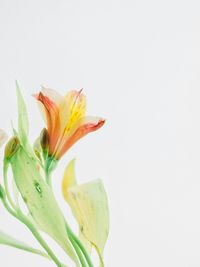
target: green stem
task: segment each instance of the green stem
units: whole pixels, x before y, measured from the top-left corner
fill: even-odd
[[[45,170],[45,176],[47,184],[52,188],[52,181],[50,173],[48,173],[48,170]]]
[[[50,256],[49,258],[49,255],[45,253],[40,250],[34,248],[28,245],[27,244],[20,241],[11,237],[6,234],[5,234],[0,231],[0,244],[7,246],[13,247],[17,249],[32,253],[43,257],[49,260],[52,260]],[[63,267],[67,267],[67,266],[63,264]],[[3,237],[1,236],[3,233]]]
[[[29,229],[41,245],[46,251],[47,253],[52,259],[58,267],[63,267],[63,266],[56,256],[55,255],[51,249],[44,240],[35,227],[24,215],[20,213],[20,219]]]
[[[51,259],[48,255],[43,252],[39,250],[29,246],[20,242],[19,244],[5,241],[6,242],[0,241],[0,244],[7,246],[13,247],[18,249],[21,250],[35,254],[36,254],[51,260]]]
[[[45,160],[44,158],[45,162],[44,170],[45,172],[45,176],[47,184],[51,187],[51,182],[52,184],[51,178],[51,174],[55,167],[57,163],[57,161],[51,157],[47,157]]]
[[[52,186],[51,172],[49,168],[50,166],[50,161],[47,157],[45,164],[45,169],[44,167],[45,174],[45,178],[47,183],[51,188]]]
[[[79,240],[73,232],[68,225],[66,225],[69,238],[70,238],[70,240],[72,239],[78,246],[83,254],[87,262],[89,267],[94,267],[90,258],[90,257],[81,241]]]
[[[28,217],[25,217],[21,211],[18,211],[17,213],[10,208],[5,199],[2,199],[4,206],[10,214],[14,216],[15,218],[19,220],[28,227],[28,228],[32,233],[36,239],[37,239],[40,244],[45,250],[49,256],[55,263],[58,267],[63,267],[63,266],[57,258],[51,249],[48,245],[44,240],[35,227],[27,218]]]
[[[82,266],[83,267],[87,267],[87,263],[86,265],[85,260],[83,257],[82,253],[80,249],[72,237],[69,235],[70,242],[71,242],[77,254],[79,259]]]
[[[13,209],[16,210],[17,207],[13,201],[10,194],[8,187],[8,180],[7,173],[9,165],[8,161],[5,158],[3,168],[3,175],[4,181],[5,191],[9,202]]]

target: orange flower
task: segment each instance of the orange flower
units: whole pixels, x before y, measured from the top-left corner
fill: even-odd
[[[41,92],[36,95],[36,100],[37,99],[42,109],[45,119],[47,125],[47,129],[49,137],[49,155],[57,159],[61,158],[64,153],[76,142],[85,135],[98,129],[105,123],[105,120],[97,117],[86,116],[86,100],[85,95],[82,94],[82,90],[78,91],[72,90],[64,97],[60,95],[55,91],[51,89],[43,88]]]

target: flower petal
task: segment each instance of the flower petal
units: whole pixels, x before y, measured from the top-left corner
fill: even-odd
[[[61,123],[64,127],[62,130],[64,136],[70,136],[81,123],[84,117],[85,117],[86,109],[86,98],[84,94],[82,94],[82,90],[78,91],[73,90],[68,93],[65,97],[65,101],[61,104],[60,109],[60,117]]]
[[[45,115],[47,125],[47,129],[49,134],[50,142],[50,146],[49,150],[50,154],[53,153],[58,142],[59,137],[60,133],[60,123],[59,112],[59,108],[55,102],[47,96],[40,92],[36,97],[41,106],[42,104],[42,111]]]
[[[43,85],[42,87],[42,91],[43,95],[47,96],[50,100],[51,99],[58,107],[59,105],[63,100],[63,96],[62,96],[56,91],[52,89],[44,87]]]
[[[82,89],[78,91],[74,90],[70,91],[65,97],[67,105],[69,108],[71,114],[70,114],[71,116],[76,115],[80,116],[78,117],[83,117],[85,116],[86,108],[86,98],[84,94],[82,93]]]
[[[63,102],[64,98],[64,97],[57,93],[55,90],[43,87],[40,93],[32,95],[38,100],[39,107],[41,111],[43,117],[47,125],[48,125],[48,117],[51,115],[48,113],[55,111],[55,113],[57,113],[59,109],[60,104]],[[49,112],[46,111],[50,110],[49,111]]]
[[[60,146],[61,149],[55,154],[56,158],[60,158],[70,147],[80,139],[89,133],[97,130],[103,126],[105,122],[105,120],[101,118],[95,117],[85,117],[85,118],[82,123],[78,128],[70,137],[66,139],[65,143],[61,145]]]
[[[41,92],[37,95],[36,96],[37,100],[41,103],[44,109],[43,110],[45,111],[45,115],[47,123],[48,130],[51,132],[52,129],[55,125],[56,117],[58,113],[58,109],[56,105],[49,97],[45,95]]]

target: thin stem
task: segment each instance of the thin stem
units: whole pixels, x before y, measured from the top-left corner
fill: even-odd
[[[17,211],[13,211],[8,204],[5,198],[2,198],[2,202],[7,211],[13,216],[18,219],[16,212]]]
[[[48,170],[45,170],[45,176],[47,184],[52,188],[52,181],[50,173],[49,174]]]
[[[5,199],[2,199],[4,206],[11,215],[12,215],[23,223],[27,226],[34,236],[45,250],[49,256],[55,263],[58,267],[63,267],[63,266],[57,258],[51,249],[48,245],[44,240],[35,227],[23,214],[19,209],[17,213],[10,208]]]
[[[45,164],[44,168],[45,176],[46,181],[49,186],[52,187],[51,172],[50,170],[51,160],[50,158],[46,158],[45,160]]]
[[[8,242],[1,242],[0,240],[0,244],[7,245],[5,246],[10,246],[24,251],[39,255],[46,258],[51,260],[51,259],[48,255],[43,252],[39,250],[29,246],[25,244],[19,243],[20,244]]]
[[[54,253],[48,245],[44,240],[33,224],[20,212],[20,219],[29,229],[41,245],[46,251],[48,254],[52,259],[58,267],[63,267],[63,266],[56,256],[55,255]]]
[[[82,266],[83,267],[87,267],[87,265],[84,258],[83,259],[82,251],[81,253],[80,249],[76,243],[73,239],[73,237],[72,239],[70,235],[69,234],[69,238],[77,254],[79,259]]]
[[[8,240],[4,239],[6,238],[1,239],[1,231],[0,233],[0,244],[7,246],[13,247],[17,249],[32,253],[43,257],[49,260],[52,260],[50,256],[47,254],[38,249],[36,249],[16,239],[13,239],[13,238],[6,235],[7,238],[8,236]],[[63,264],[63,267],[67,267],[67,266]]]
[[[7,173],[9,165],[8,164],[7,160],[4,160],[3,173],[4,182],[5,190],[8,200],[13,209],[16,210],[17,208],[17,207],[13,201],[8,188],[8,180]]]
[[[89,267],[94,267],[89,255],[86,250],[83,244],[82,243],[76,236],[67,224],[66,224],[68,235],[70,239],[71,241],[71,239],[76,242],[76,243],[80,249],[84,256],[87,262]]]

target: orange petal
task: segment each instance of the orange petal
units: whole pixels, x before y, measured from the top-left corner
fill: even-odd
[[[60,132],[59,141],[56,146],[54,155],[55,154],[62,148],[68,138],[79,128],[82,123],[85,116],[86,110],[86,98],[84,94],[82,94],[82,90],[78,91],[72,90],[64,97],[63,101],[60,102],[59,109],[60,128]]]
[[[81,124],[77,125],[77,124],[82,121],[82,120],[85,116],[86,110],[86,98],[84,94],[82,94],[82,90],[77,91],[73,90],[68,93],[65,98],[66,100],[65,104],[68,110],[68,117],[67,115],[68,120],[66,120],[66,116],[62,116],[65,121],[65,130],[64,134],[67,135],[69,135]],[[65,115],[67,114],[63,114],[61,115]]]
[[[59,136],[60,123],[59,116],[59,110],[55,102],[41,92],[36,96],[37,100],[42,104],[43,111],[44,109],[47,125],[47,129],[49,134],[50,142],[50,153],[52,153],[53,152],[58,140]]]
[[[56,91],[52,89],[44,87],[45,86],[42,86],[42,90],[41,92],[50,99],[57,105],[55,106],[59,106],[59,105],[63,100],[64,97],[62,96]]]
[[[100,118],[94,117],[86,117],[83,122],[81,126],[68,138],[67,138],[65,143],[64,144],[57,152],[55,156],[58,160],[74,143],[75,143],[80,139],[89,133],[97,130],[103,126],[105,122],[105,120]]]

